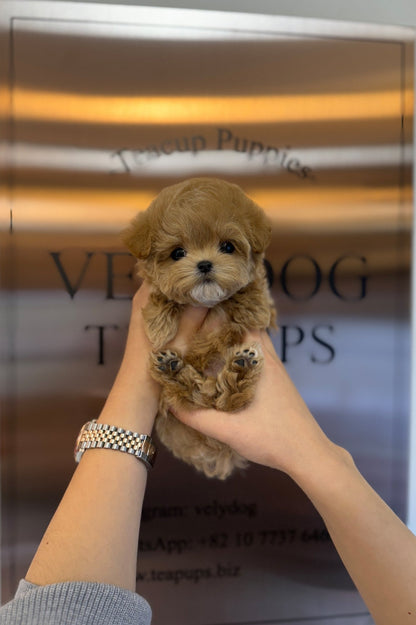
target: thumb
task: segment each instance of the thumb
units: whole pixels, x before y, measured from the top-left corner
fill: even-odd
[[[185,308],[181,316],[177,333],[170,345],[181,351],[186,351],[188,345],[194,335],[196,334],[203,324],[209,309],[204,307],[198,307],[190,306]]]
[[[232,439],[232,430],[234,426],[233,417],[230,413],[225,412],[211,408],[205,408],[189,409],[182,407],[175,406],[169,408],[170,410],[179,421],[207,436],[228,444],[228,440]]]

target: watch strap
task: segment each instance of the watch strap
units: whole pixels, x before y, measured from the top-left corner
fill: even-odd
[[[75,461],[78,463],[86,450],[98,448],[115,450],[133,455],[144,463],[148,469],[152,468],[154,464],[157,451],[152,439],[149,435],[141,434],[115,426],[99,423],[95,419],[86,423],[82,428],[78,436],[74,452]]]

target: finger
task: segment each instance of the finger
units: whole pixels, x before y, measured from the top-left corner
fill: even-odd
[[[213,409],[203,409],[189,410],[181,408],[179,409],[170,409],[176,418],[183,423],[208,436],[224,442],[231,425],[230,413],[228,413]]]
[[[133,298],[133,304],[135,309],[142,309],[148,302],[151,290],[149,285],[147,282],[143,281],[136,292]]]
[[[226,317],[220,313],[216,312],[216,314],[207,314],[203,324],[203,329],[206,334],[218,332],[221,327],[228,322]]]
[[[145,330],[145,323],[143,318],[142,311],[148,302],[151,290],[148,284],[143,282],[142,284],[136,292],[133,298],[129,324],[129,329],[125,353],[125,355],[132,355],[133,361],[137,360],[137,354],[141,354],[143,350],[150,351],[151,346]]]
[[[263,352],[263,355],[268,354],[274,358],[274,359],[279,360],[277,354],[271,338],[270,334],[264,330],[256,330],[248,332],[245,338],[247,342],[257,342],[260,346]]]
[[[187,347],[191,339],[199,330],[203,324],[209,309],[202,307],[198,307],[188,306],[183,312],[180,320],[177,334],[171,343],[171,345],[178,349],[183,350]]]

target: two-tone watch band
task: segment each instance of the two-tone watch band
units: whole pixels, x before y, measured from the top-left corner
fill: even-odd
[[[152,439],[149,435],[140,434],[115,426],[99,423],[95,419],[86,423],[82,428],[77,439],[74,453],[75,461],[78,463],[86,450],[96,448],[111,449],[127,453],[133,455],[144,463],[148,469],[152,468],[154,464],[157,451]]]

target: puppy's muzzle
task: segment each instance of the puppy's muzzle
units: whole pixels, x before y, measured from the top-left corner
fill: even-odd
[[[213,268],[213,266],[212,262],[207,260],[203,260],[198,263],[197,266],[198,271],[202,274],[207,274],[211,272]]]

